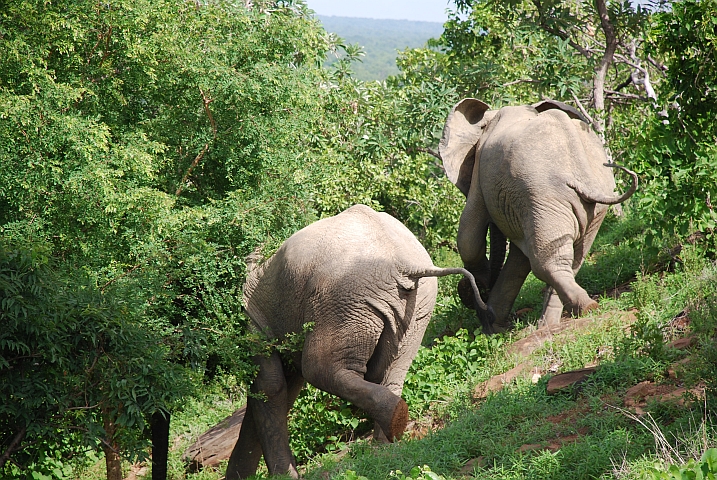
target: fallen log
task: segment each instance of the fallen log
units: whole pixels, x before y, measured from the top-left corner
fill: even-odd
[[[242,422],[244,418],[246,410],[246,405],[245,405],[213,427],[198,437],[197,441],[186,449],[182,456],[185,461],[189,463],[189,467],[191,471],[196,472],[204,468],[216,468],[223,460],[228,460],[238,438]]]

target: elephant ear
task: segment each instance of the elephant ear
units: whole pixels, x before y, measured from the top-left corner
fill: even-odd
[[[562,102],[554,100],[548,99],[532,105],[539,113],[548,110],[553,109],[557,109],[561,110],[567,114],[570,118],[577,119],[589,124],[590,123],[584,116],[584,115],[575,108]]]
[[[467,196],[470,186],[475,159],[475,152],[476,146],[487,123],[487,119],[483,119],[485,112],[489,110],[489,106],[479,100],[467,97],[454,106],[447,118],[439,145],[439,153],[449,180],[454,184]]]

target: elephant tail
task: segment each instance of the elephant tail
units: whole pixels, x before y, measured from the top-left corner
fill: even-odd
[[[433,266],[429,268],[417,271],[413,271],[408,275],[415,278],[430,277],[442,277],[455,274],[462,274],[469,282],[473,290],[477,307],[481,310],[485,312],[487,308],[486,304],[483,302],[474,277],[467,269],[458,267],[454,268],[443,268]]]
[[[617,168],[625,172],[631,176],[632,180],[632,184],[626,192],[618,196],[610,195],[605,195],[601,193],[588,191],[584,190],[582,187],[568,182],[568,186],[574,190],[579,195],[583,201],[590,203],[597,203],[609,205],[613,205],[621,203],[628,199],[636,191],[638,183],[638,177],[636,173],[622,166],[612,163],[605,163],[604,165],[611,168]]]

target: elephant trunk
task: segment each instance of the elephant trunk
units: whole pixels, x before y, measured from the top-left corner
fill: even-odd
[[[632,185],[626,192],[618,196],[610,196],[595,192],[589,192],[577,185],[569,183],[568,186],[574,190],[579,195],[583,201],[590,203],[598,203],[608,205],[613,205],[621,203],[628,199],[636,191],[638,183],[638,177],[636,173],[622,166],[612,163],[604,163],[604,166],[612,168],[617,168],[625,172],[631,176],[632,180]]]

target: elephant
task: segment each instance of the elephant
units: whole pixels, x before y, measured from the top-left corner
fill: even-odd
[[[625,201],[637,190],[638,177],[635,173],[619,165],[609,163],[601,141],[578,110],[558,101],[547,100],[531,105],[507,106],[495,111],[478,99],[465,98],[454,106],[446,120],[438,150],[447,178],[467,197],[458,227],[457,246],[465,268],[473,274],[478,284],[489,292],[485,308],[476,308],[486,333],[503,332],[511,327],[509,316],[515,300],[529,272],[548,285],[540,322],[550,325],[560,322],[564,306],[572,315],[580,315],[597,307],[597,303],[575,280],[575,275],[583,263],[609,207]],[[615,194],[614,167],[631,175],[631,186],[622,194]],[[468,307],[475,308],[462,279],[459,283],[459,296]],[[486,258],[486,237],[490,230],[490,259]],[[506,259],[506,238],[510,242]]]
[[[385,213],[378,213],[366,205],[356,205],[335,216],[317,221],[294,234],[267,260],[258,265],[248,260],[248,273],[243,292],[244,307],[253,329],[275,343],[298,333],[304,335],[303,344],[290,353],[274,350],[268,356],[256,355],[258,373],[251,386],[245,416],[226,471],[226,479],[245,478],[254,474],[263,454],[270,475],[285,474],[297,479],[296,463],[289,446],[287,415],[305,382],[347,400],[367,413],[375,421],[374,438],[390,441],[400,438],[408,422],[408,406],[401,396],[406,373],[416,354],[435,305],[437,290],[437,277],[453,274],[464,274],[478,298],[478,288],[471,274],[463,268],[440,268],[433,265],[429,255],[416,238],[400,221]],[[485,305],[479,297],[475,302]]]

